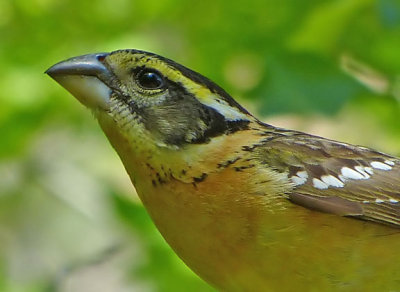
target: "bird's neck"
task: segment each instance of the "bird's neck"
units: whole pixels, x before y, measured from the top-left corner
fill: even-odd
[[[243,130],[232,133],[214,137],[208,141],[200,144],[196,143],[184,145],[180,148],[168,147],[156,143],[150,136],[145,134],[139,129],[131,128],[126,131],[121,131],[121,127],[116,126],[116,121],[107,115],[97,116],[100,125],[110,142],[117,152],[121,159],[134,184],[139,180],[144,180],[154,184],[163,183],[173,178],[188,183],[192,183],[205,178],[210,172],[217,172],[221,170],[225,167],[244,159],[251,154],[248,150],[251,145],[255,145],[259,143],[262,138],[257,131],[251,130]]]

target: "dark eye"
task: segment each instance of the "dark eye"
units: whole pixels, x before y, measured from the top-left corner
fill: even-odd
[[[141,71],[140,71],[137,76],[137,81],[140,86],[145,89],[153,89],[151,90],[163,88],[164,84],[164,80],[162,76],[158,71],[145,69]]]

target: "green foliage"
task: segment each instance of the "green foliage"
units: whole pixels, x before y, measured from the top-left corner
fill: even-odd
[[[108,291],[206,291],[211,289],[186,268],[165,243],[138,202],[121,165],[89,113],[66,92],[43,73],[51,64],[75,55],[126,48],[144,49],[164,55],[200,72],[216,81],[236,98],[265,115],[314,120],[313,127],[295,125],[299,130],[315,129],[323,121],[332,126],[319,133],[400,154],[400,129],[398,100],[400,96],[400,2],[396,0],[249,0],[184,1],[78,0],[2,0],[0,4],[0,110],[0,287],[0,291],[41,291],[47,286],[58,291],[90,291],[99,285]],[[115,264],[109,265],[120,253],[106,257],[103,261],[93,262],[103,251],[120,242],[134,252]],[[117,282],[110,280],[115,272],[122,277]],[[90,269],[96,276],[93,281],[85,272]],[[116,272],[125,269],[128,275],[124,278]]]

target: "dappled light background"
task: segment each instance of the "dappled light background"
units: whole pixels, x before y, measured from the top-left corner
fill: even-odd
[[[396,0],[241,0],[237,1],[219,0],[194,1],[84,0],[1,0],[0,8],[0,291],[213,291],[178,259],[159,235],[139,201],[117,156],[108,144],[91,113],[43,72],[54,63],[76,55],[127,48],[148,50],[176,60],[216,81],[251,111],[267,122],[353,143],[365,145],[400,156],[400,2]]]

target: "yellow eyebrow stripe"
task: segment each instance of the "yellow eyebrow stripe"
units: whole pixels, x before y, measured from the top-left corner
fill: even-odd
[[[137,59],[136,66],[144,66],[154,68],[173,82],[182,84],[186,90],[203,104],[213,108],[221,114],[228,120],[233,121],[244,120],[248,121],[250,117],[239,110],[239,109],[230,105],[221,97],[216,93],[212,92],[209,88],[193,80],[186,76],[179,70],[170,65],[164,61],[152,56],[147,56],[145,55]]]

